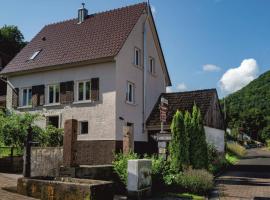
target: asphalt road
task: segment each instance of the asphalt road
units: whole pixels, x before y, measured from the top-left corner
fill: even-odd
[[[226,172],[217,178],[217,186],[210,199],[235,200],[245,199],[248,200],[270,200],[270,151],[265,150],[261,149],[249,149],[245,157],[239,161],[239,163],[232,167]]]

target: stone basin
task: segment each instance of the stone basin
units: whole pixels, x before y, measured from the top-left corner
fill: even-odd
[[[93,180],[87,179],[80,179],[65,177],[36,177],[32,178],[19,178],[17,184],[17,192],[20,194],[36,198],[43,200],[113,200],[114,193],[113,188],[113,183],[108,181]]]

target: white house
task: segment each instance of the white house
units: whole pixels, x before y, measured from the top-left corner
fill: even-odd
[[[134,134],[135,153],[147,148],[148,136],[145,130],[145,122],[159,97],[171,83],[155,24],[151,11],[146,3],[141,3],[135,5],[99,13],[89,13],[84,7],[78,10],[78,18],[52,24],[45,26],[13,60],[6,67],[0,74],[7,77],[9,84],[7,88],[7,108],[12,108],[20,112],[37,112],[46,117],[38,123],[43,127],[49,124],[63,128],[66,119],[77,119],[79,128],[77,157],[79,164],[106,164],[111,162],[112,152],[121,149],[123,135],[122,130],[125,123],[133,127]]]

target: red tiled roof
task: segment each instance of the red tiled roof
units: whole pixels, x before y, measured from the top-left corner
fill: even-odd
[[[203,90],[191,91],[185,92],[169,93],[165,93],[161,94],[149,117],[148,118],[146,124],[148,126],[153,126],[160,125],[160,112],[159,110],[160,98],[163,97],[168,100],[169,106],[168,104],[167,122],[168,123],[164,125],[169,125],[171,122],[174,115],[177,110],[179,110],[183,112],[187,111],[192,112],[192,110],[194,103],[199,107],[202,115],[204,117],[208,110],[211,104],[211,101],[215,96],[217,94],[216,89],[207,89]]]
[[[33,39],[5,68],[1,73],[3,74],[17,72],[52,66],[74,63],[91,60],[116,56],[122,47],[132,29],[146,8],[147,4],[145,3],[141,3],[135,5],[95,14],[89,15],[87,19],[81,24],[77,24],[77,19],[74,19],[66,21],[45,26]],[[41,51],[34,60],[28,60],[35,52],[41,50]]]

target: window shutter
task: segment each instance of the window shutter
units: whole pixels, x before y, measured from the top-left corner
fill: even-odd
[[[17,108],[19,104],[19,90],[20,89],[16,88],[12,90],[12,106],[13,108]]]
[[[99,99],[99,78],[92,78],[91,81],[91,100],[94,101],[98,101]]]
[[[60,100],[61,104],[68,104],[73,102],[74,100],[74,81],[69,81],[67,82],[61,82],[60,85]]]
[[[39,85],[37,86],[33,86],[32,89],[32,103],[33,107],[41,106],[44,105],[44,100],[45,100],[44,96],[44,92],[45,86],[43,85]]]

